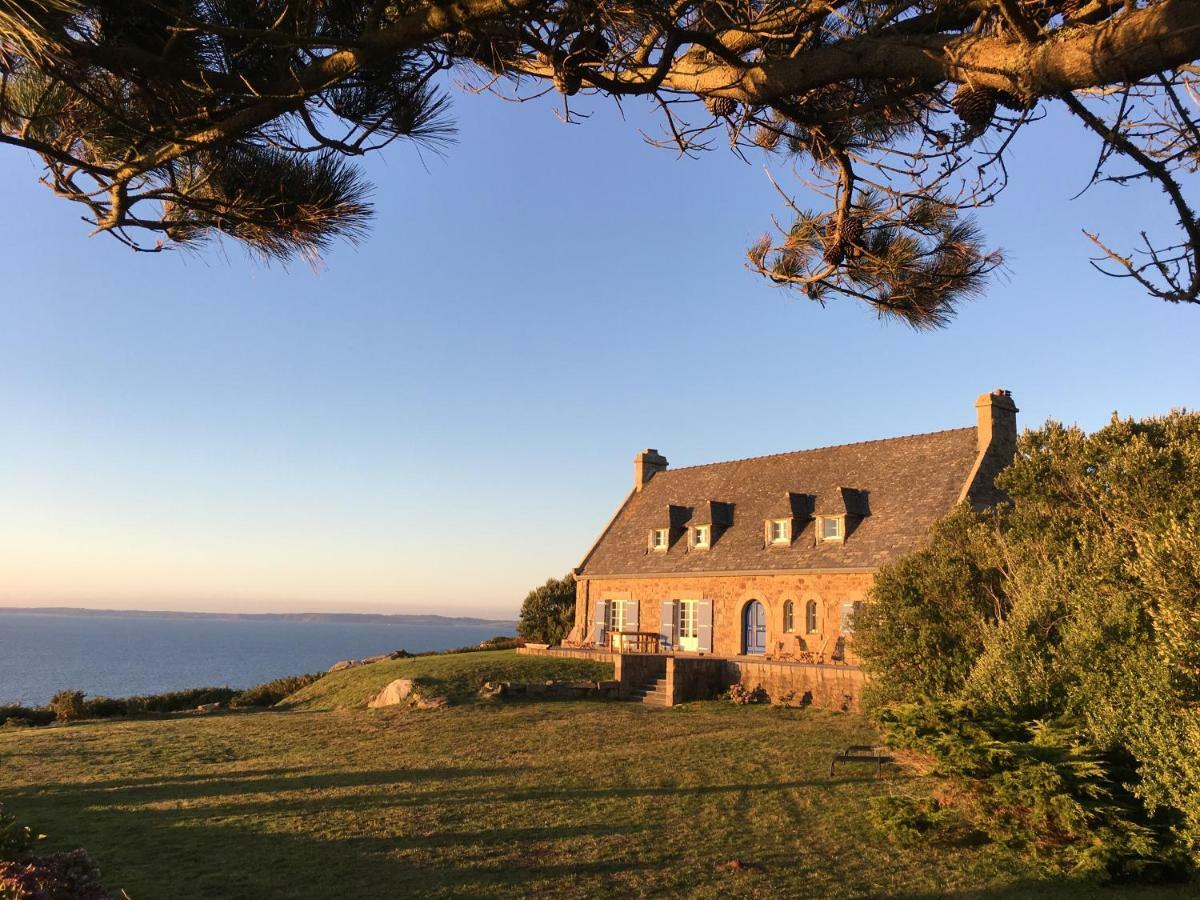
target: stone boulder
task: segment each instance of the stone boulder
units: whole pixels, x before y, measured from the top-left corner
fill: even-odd
[[[445,698],[422,696],[412,679],[402,678],[391,682],[386,686],[372,699],[368,703],[368,708],[382,708],[405,703],[419,709],[440,709],[447,705]]]
[[[356,666],[360,663],[356,660],[345,659],[336,663],[328,669],[328,673],[336,672]]]
[[[495,682],[485,682],[479,690],[479,697],[486,699],[492,699],[501,697],[504,692],[504,687],[503,683]]]
[[[408,700],[414,694],[414,686],[412,680],[407,678],[401,678],[391,682],[382,689],[373,699],[368,702],[368,708],[380,708],[399,704]]]

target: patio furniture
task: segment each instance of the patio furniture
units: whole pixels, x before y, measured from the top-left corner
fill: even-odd
[[[610,645],[612,650],[618,652],[655,653],[660,652],[660,635],[656,632],[613,632],[610,637]]]
[[[829,772],[830,777],[834,776],[836,763],[874,763],[876,767],[876,775],[881,774],[883,764],[893,762],[895,758],[887,753],[888,748],[865,745],[849,745],[843,753],[835,753],[831,760]]]

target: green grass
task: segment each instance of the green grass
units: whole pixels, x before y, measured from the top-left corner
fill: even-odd
[[[476,652],[425,656],[381,662],[342,670],[328,675],[288,698],[284,705],[292,708],[313,710],[346,707],[362,707],[389,682],[402,677],[418,681],[424,696],[444,697],[454,703],[463,703],[474,699],[483,683],[489,681],[601,680],[613,678],[612,663],[585,660],[516,655],[515,651],[480,651]]]
[[[961,897],[1119,897],[1134,893],[1047,878],[998,847],[965,842],[894,848],[867,821],[869,799],[886,792],[927,793],[928,782],[896,771],[877,779],[870,770],[846,768],[828,777],[829,754],[849,743],[871,743],[877,737],[864,719],[850,714],[704,703],[668,710],[605,701],[491,702],[424,711],[398,707],[373,712],[359,706],[376,684],[418,669],[428,677],[471,683],[485,654],[466,654],[474,659],[425,658],[336,673],[320,691],[304,690],[290,709],[86,722],[56,729],[0,729],[0,803],[49,836],[48,849],[85,846],[97,857],[110,889],[124,888],[134,900],[209,898],[334,898],[683,895],[758,897],[952,896]],[[496,655],[488,672],[545,671],[511,655]],[[735,857],[754,867],[740,873],[722,867]],[[1190,896],[1182,890],[1137,892],[1138,896]]]

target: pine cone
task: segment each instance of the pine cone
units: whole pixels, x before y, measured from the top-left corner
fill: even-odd
[[[823,255],[823,260],[828,264],[835,265],[839,265],[844,261],[846,254],[846,245],[840,238],[828,246]]]
[[[960,119],[967,127],[967,132],[970,137],[977,136],[985,131],[995,114],[999,92],[991,88],[960,85],[950,102],[951,106]]]
[[[716,117],[730,117],[736,113],[737,107],[737,103],[732,98],[717,96],[704,97],[704,103],[709,112]]]
[[[553,77],[554,85],[559,92],[567,96],[572,96],[578,92],[582,85],[582,78],[577,69],[565,64],[560,67],[556,67]]]
[[[857,246],[860,244],[864,230],[864,223],[862,217],[858,216],[849,216],[845,221],[843,225],[839,236],[840,240],[851,246]]]
[[[1006,109],[1016,112],[1023,112],[1033,107],[1036,103],[1036,99],[1004,91],[996,91],[996,100],[998,104]]]

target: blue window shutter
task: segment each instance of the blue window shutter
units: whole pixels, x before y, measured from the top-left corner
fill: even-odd
[[[605,633],[607,629],[608,611],[608,601],[603,600],[599,600],[595,603],[592,642],[598,646],[605,644]]]
[[[625,624],[623,630],[629,632],[635,632],[639,630],[639,603],[635,600],[625,600]]]
[[[677,620],[678,616],[676,601],[664,598],[661,602],[661,610],[659,634],[663,650],[674,649],[676,640]]]
[[[698,627],[698,650],[702,652],[711,653],[713,641],[713,608],[711,599],[701,599],[697,604]]]

